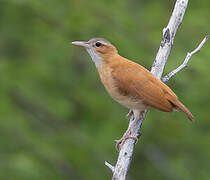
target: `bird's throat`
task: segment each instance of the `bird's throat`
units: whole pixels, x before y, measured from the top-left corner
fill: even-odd
[[[87,48],[87,51],[91,57],[92,61],[95,63],[96,67],[98,67],[102,65],[102,57],[95,52],[92,48]]]

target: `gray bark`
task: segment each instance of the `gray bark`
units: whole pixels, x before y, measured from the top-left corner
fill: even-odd
[[[188,4],[188,0],[177,0],[172,14],[169,21],[168,25],[163,30],[163,35],[161,43],[154,62],[152,66],[151,71],[157,78],[161,79],[166,62],[171,51],[175,36],[178,28],[182,22],[184,14]],[[134,150],[135,140],[131,139],[127,139],[120,149],[117,161],[117,163],[113,166],[107,162],[105,162],[105,165],[110,168],[113,174],[112,179],[113,180],[125,180],[127,175],[127,174],[131,161]],[[192,55],[199,51],[200,49],[208,39],[206,36],[203,41],[201,43],[195,50],[188,54],[184,63],[179,67],[164,77],[163,80],[166,81],[168,80],[179,71],[186,66],[188,62]],[[141,116],[138,121],[135,121],[135,125],[131,132],[130,136],[133,137],[139,137],[142,123],[146,115],[147,111],[146,109],[141,115]],[[130,118],[129,127],[133,122],[133,117]]]

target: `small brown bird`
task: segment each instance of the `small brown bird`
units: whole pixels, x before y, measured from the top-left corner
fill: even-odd
[[[142,111],[143,111],[149,107],[152,107],[165,112],[172,112],[173,110],[177,110],[183,112],[187,115],[190,120],[194,119],[191,113],[178,99],[178,98],[172,90],[160,80],[153,75],[152,73],[142,66],[123,57],[119,55],[117,49],[111,43],[106,40],[102,38],[94,38],[87,41],[89,42],[77,41],[71,43],[78,46],[85,47],[92,59],[95,64],[100,76],[100,78],[104,86],[112,98],[122,105],[130,109],[129,117],[133,112],[135,119],[138,119]],[[124,140],[130,138],[132,137],[124,137]]]

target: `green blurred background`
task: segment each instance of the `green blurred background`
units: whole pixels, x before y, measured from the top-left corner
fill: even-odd
[[[128,121],[125,117],[128,110],[114,102],[105,91],[101,84],[95,67],[89,56],[84,49],[72,46],[70,42],[76,40],[87,40],[94,37],[104,37],[114,44],[118,49],[120,54],[139,63],[150,69],[161,40],[163,26],[166,26],[174,6],[175,0],[99,0],[0,0],[0,180],[7,180],[97,180],[109,180],[112,172],[103,165],[105,160],[114,165],[118,154],[115,149],[114,139],[119,139],[127,127]],[[209,118],[210,96],[210,43],[208,42],[202,49],[200,53],[193,56],[188,67],[167,83],[175,92],[195,116],[195,123],[191,123],[183,113],[165,113],[155,110],[149,111],[143,125],[141,139],[136,146],[133,160],[129,171],[128,180],[149,180],[154,179],[169,180],[210,180],[210,122]],[[190,0],[183,23],[176,35],[173,49],[165,69],[165,74],[179,65],[183,60],[187,52],[195,48],[206,34],[210,33],[210,11],[209,0]]]

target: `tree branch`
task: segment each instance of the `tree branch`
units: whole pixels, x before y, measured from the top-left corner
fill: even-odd
[[[151,71],[157,78],[161,79],[162,74],[169,55],[171,51],[174,40],[175,35],[178,28],[182,22],[183,17],[188,4],[188,0],[177,0],[172,14],[170,18],[169,22],[166,28],[163,29],[163,35],[161,43],[154,62],[152,66]],[[106,162],[106,166],[110,168],[113,173],[113,175],[112,180],[125,180],[130,164],[134,150],[135,140],[131,139],[127,139],[123,145],[121,146],[117,162],[115,166],[115,167]],[[145,110],[141,115],[141,116],[138,121],[133,121],[135,117],[131,116],[128,128],[133,124],[132,126],[134,127],[131,131],[130,136],[133,137],[139,137],[140,132],[142,124],[147,112],[147,110]],[[204,39],[196,49],[187,55],[183,64],[175,70],[173,71],[163,78],[163,80],[167,81],[179,71],[186,66],[187,63],[193,54],[197,53],[205,43],[209,37],[205,37]]]
[[[132,157],[134,149],[135,141],[136,140],[131,139],[127,139],[123,145],[121,147],[116,165],[115,164],[112,180],[125,180],[127,173]],[[129,134],[133,137],[137,137],[138,138],[140,134],[139,133],[139,129],[141,128],[142,122],[146,114],[147,110],[145,110],[141,115],[139,120],[134,122],[136,122],[136,123],[133,129],[131,129],[131,134]],[[133,115],[130,119],[129,128],[134,119]]]
[[[168,24],[166,28],[163,29],[163,37],[157,54],[154,63],[153,63],[151,71],[156,77],[160,79],[162,75],[164,68],[171,50],[176,32],[179,26],[182,22],[183,17],[185,13],[186,7],[187,9],[188,0],[177,0],[172,14]],[[132,139],[128,139],[121,147],[116,165],[115,166],[115,167],[108,166],[113,172],[113,168],[114,170],[112,180],[125,180],[127,173],[132,157],[134,149],[135,141]],[[136,122],[133,129],[131,129],[131,132],[130,136],[134,137],[138,137],[139,136],[139,132],[141,128],[143,120],[145,117],[147,110],[145,110],[141,115],[140,119]],[[133,120],[133,115],[130,119],[129,126],[131,125]]]
[[[172,14],[170,18],[169,22],[166,28],[163,29],[163,37],[155,60],[152,66],[151,72],[158,78],[160,79],[162,75],[163,71],[169,55],[170,54],[176,32],[179,26],[181,25],[184,14],[188,4],[188,0],[177,0]]]
[[[111,165],[111,164],[106,161],[105,160],[105,164],[112,172],[113,173],[114,173],[115,167]]]
[[[187,66],[188,66],[188,63],[190,59],[192,56],[193,55],[198,52],[200,51],[200,50],[207,41],[208,40],[208,36],[206,36],[202,41],[197,48],[190,52],[188,52],[184,60],[184,61],[179,67],[172,71],[168,74],[162,78],[160,79],[164,82],[166,82],[180,71]]]

